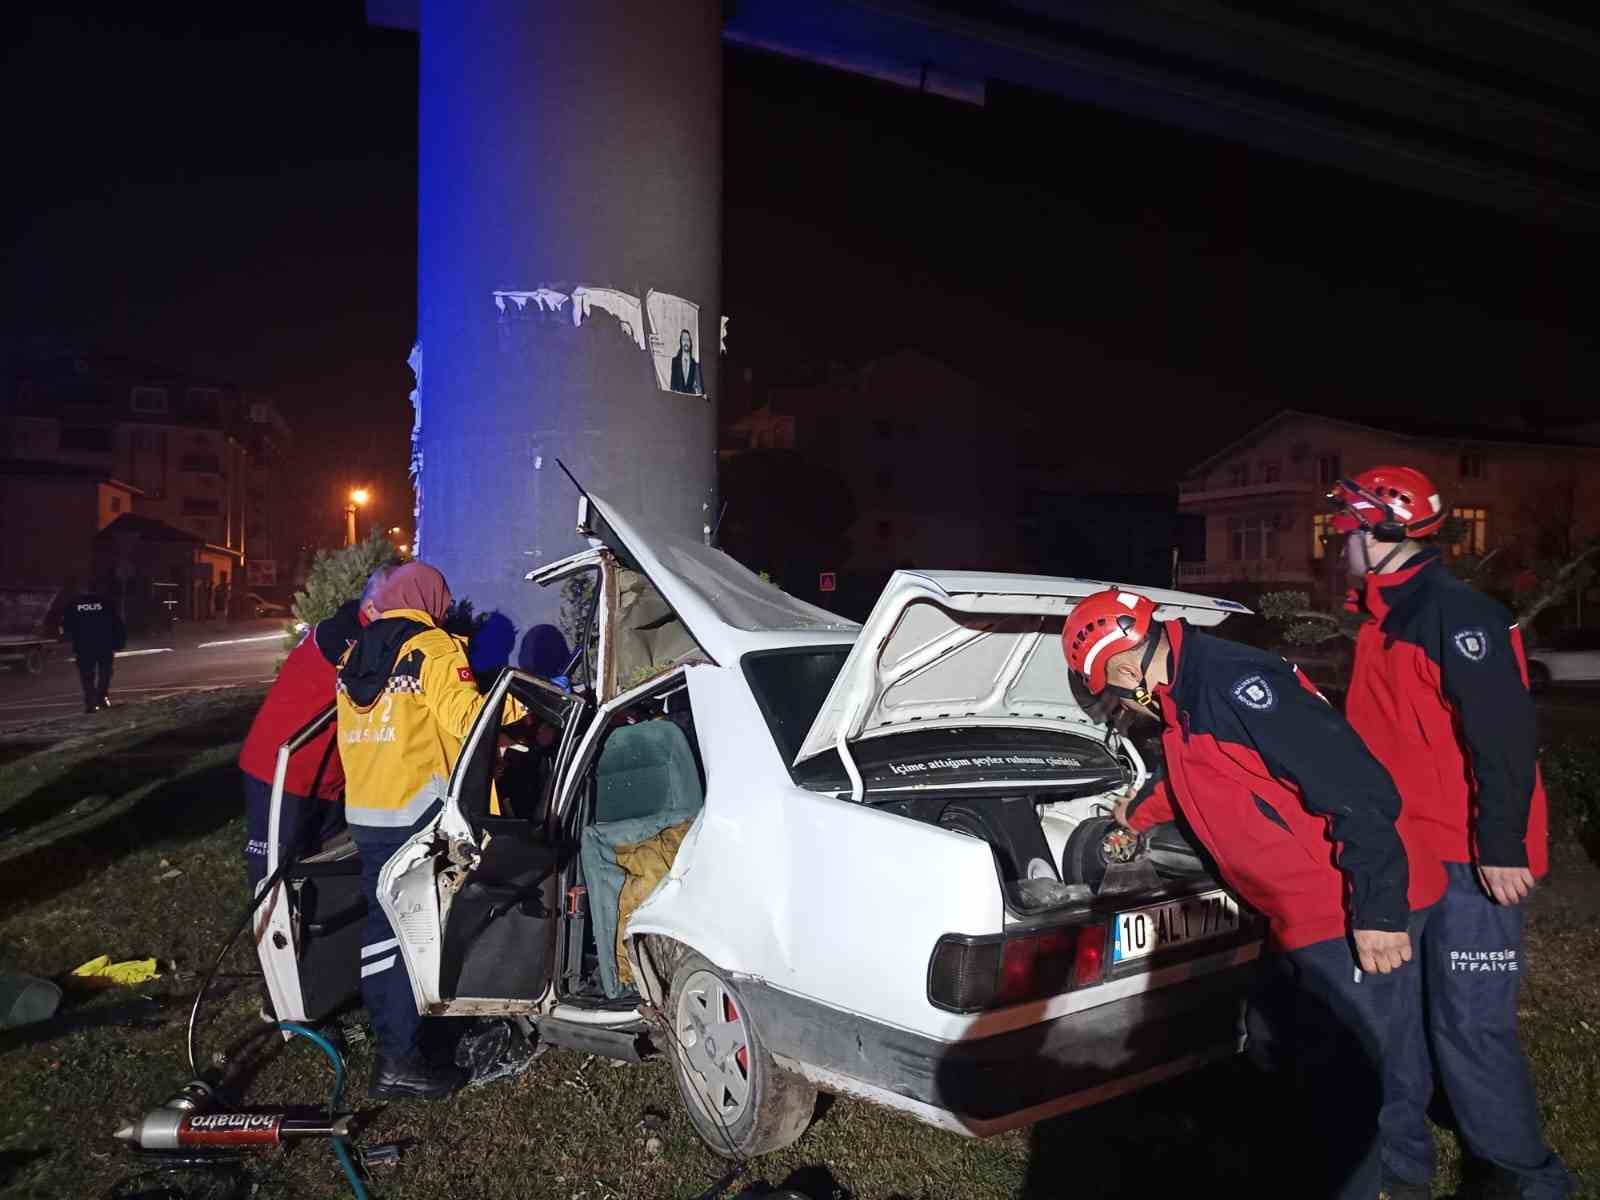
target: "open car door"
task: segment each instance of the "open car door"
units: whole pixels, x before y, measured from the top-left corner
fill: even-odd
[[[549,812],[555,784],[571,758],[590,709],[584,698],[522,671],[506,670],[491,688],[484,708],[465,741],[441,812],[394,854],[379,874],[379,901],[397,934],[420,1011],[429,1016],[535,1012],[541,1005],[553,974],[559,902],[557,879],[562,861],[572,853]],[[507,733],[527,749],[500,749],[504,702],[508,695],[524,703],[531,715]]]
[[[283,879],[273,884],[252,918],[258,958],[274,1011],[281,1020],[320,1021],[355,999],[359,989],[358,963],[365,904],[362,896],[359,857],[346,834],[303,859],[286,865],[280,861],[282,808],[288,764],[294,755],[317,752],[313,746],[336,717],[331,704],[279,748],[270,801],[265,887],[284,865]]]

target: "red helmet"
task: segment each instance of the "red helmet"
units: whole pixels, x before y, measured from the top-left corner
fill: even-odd
[[[1370,469],[1350,479],[1341,479],[1327,495],[1338,511],[1331,519],[1330,528],[1342,534],[1364,529],[1375,533],[1380,541],[1397,542],[1410,538],[1425,538],[1436,534],[1444,523],[1445,513],[1439,492],[1427,475],[1414,468],[1399,466],[1384,466]]]
[[[1155,622],[1156,605],[1149,599],[1131,591],[1108,589],[1087,596],[1074,606],[1063,625],[1062,644],[1069,670],[1080,675],[1091,692],[1098,695],[1107,685],[1106,664],[1114,655],[1139,646],[1145,642]]]

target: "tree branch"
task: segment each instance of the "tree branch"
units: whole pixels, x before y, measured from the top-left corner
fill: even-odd
[[[1600,553],[1600,543],[1595,543],[1583,550],[1562,566],[1540,592],[1521,609],[1516,617],[1518,626],[1525,627],[1541,612],[1564,599],[1578,581],[1577,577],[1591,558]]]

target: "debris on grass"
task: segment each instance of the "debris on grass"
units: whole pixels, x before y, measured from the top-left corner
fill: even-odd
[[[160,978],[156,958],[128,960],[113,963],[108,955],[102,954],[84,963],[72,971],[67,982],[74,987],[92,988],[132,986]]]

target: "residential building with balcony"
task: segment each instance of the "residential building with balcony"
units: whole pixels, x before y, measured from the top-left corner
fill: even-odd
[[[1328,492],[1338,479],[1377,465],[1401,464],[1419,467],[1435,481],[1462,537],[1447,548],[1453,556],[1495,554],[1497,574],[1529,569],[1535,562],[1562,558],[1600,530],[1600,448],[1512,429],[1386,428],[1286,409],[1188,470],[1180,482],[1179,511],[1204,519],[1204,558],[1179,564],[1182,586],[1251,601],[1262,592],[1289,588],[1308,591],[1325,601],[1345,589],[1340,545],[1327,542]]]
[[[246,556],[271,558],[279,552],[282,535],[277,513],[283,498],[272,479],[290,445],[289,429],[271,403],[245,398],[234,385],[121,358],[73,356],[69,357],[16,357],[7,363],[0,403],[0,458],[85,469],[128,484],[145,543],[194,544],[185,580],[162,580],[163,585],[182,584],[181,616],[205,616],[215,611],[223,597],[244,591]],[[86,553],[104,523],[73,532]],[[156,538],[149,521],[184,535]],[[135,563],[127,581],[149,581]],[[116,560],[125,565],[133,562],[125,553]]]

